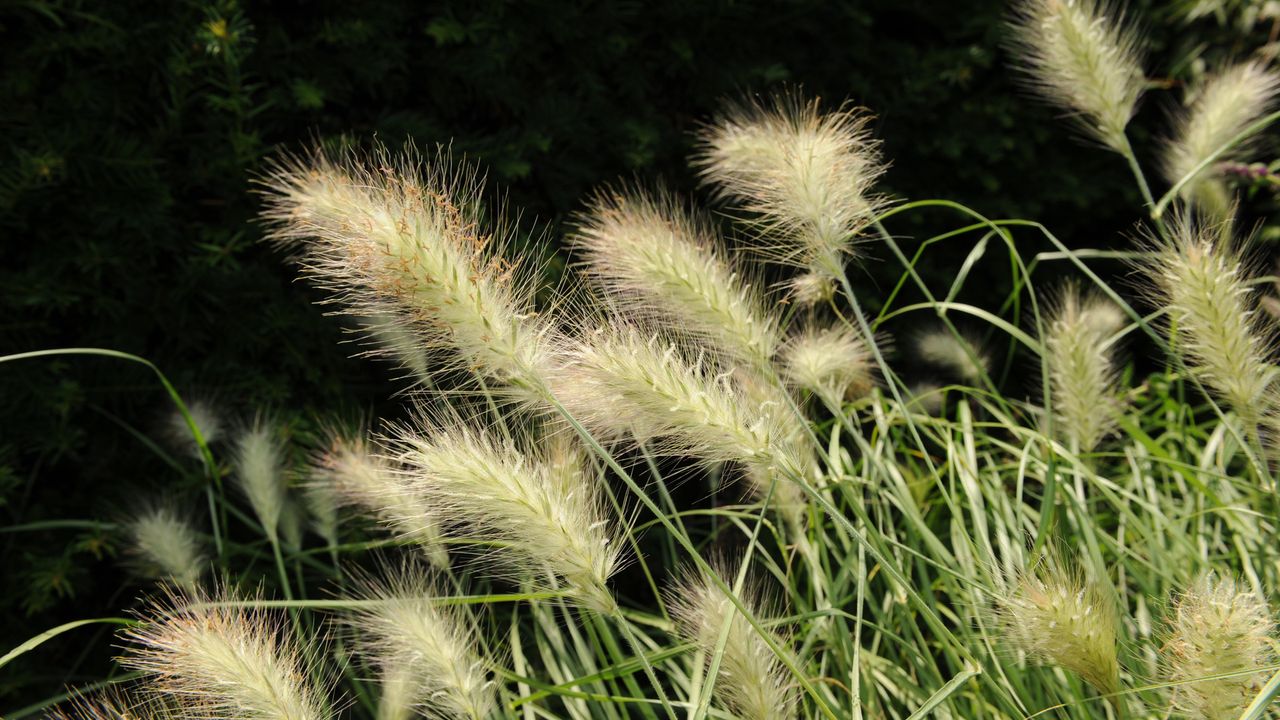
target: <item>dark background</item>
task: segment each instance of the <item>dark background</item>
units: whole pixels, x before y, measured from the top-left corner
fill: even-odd
[[[836,106],[847,98],[872,109],[890,167],[881,189],[902,199],[950,198],[991,216],[1039,219],[1077,248],[1121,245],[1142,212],[1123,160],[1079,140],[1057,113],[1019,91],[1001,46],[1005,3],[979,0],[535,2],[452,2],[297,0],[260,2],[0,0],[0,354],[59,347],[104,347],[135,353],[155,362],[186,396],[212,398],[232,418],[268,406],[298,420],[395,404],[386,368],[352,357],[337,318],[327,317],[277,252],[260,243],[249,179],[271,153],[341,136],[358,141],[448,143],[489,170],[489,186],[523,211],[523,230],[555,233],[594,186],[621,178],[661,179],[682,192],[698,193],[686,164],[693,130],[728,98],[794,84]],[[121,361],[67,356],[0,364],[0,525],[69,518],[103,518],[173,488],[175,475],[129,429],[153,437],[169,405],[147,369]],[[0,651],[60,622],[116,612],[140,592],[116,562],[119,540],[104,530],[62,530],[0,534]],[[1237,54],[1257,41],[1211,18],[1186,27],[1160,2],[1162,15],[1134,2],[1150,33],[1151,77],[1176,86],[1197,43]],[[79,664],[82,637],[57,641],[0,672],[0,708],[14,708],[101,672],[98,663]],[[1173,95],[1157,91],[1147,98],[1132,130],[1139,153],[1148,158]],[[872,308],[900,273],[886,252],[872,250],[873,259],[853,277]],[[970,301],[994,306],[1009,283],[1007,260],[995,253],[971,281]],[[894,219],[889,229],[905,238],[951,229],[958,218],[932,210]],[[932,252],[922,272],[934,283],[948,283],[973,238]],[[1018,237],[1028,257],[1041,245],[1028,233]]]

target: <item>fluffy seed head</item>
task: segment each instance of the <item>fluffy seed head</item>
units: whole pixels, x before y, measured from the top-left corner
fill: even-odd
[[[510,442],[501,441],[458,422],[447,422],[421,432],[401,430],[394,442],[397,459],[415,491],[430,499],[432,515],[448,525],[500,546],[492,557],[521,578],[538,580],[551,571],[563,580],[578,601],[595,610],[611,614],[617,607],[605,584],[619,564],[618,524],[607,517],[595,477],[589,477],[581,462],[569,462],[559,453],[553,460]]]
[[[996,610],[1005,635],[1014,646],[1038,661],[1062,667],[1078,674],[1102,694],[1118,692],[1120,688],[1116,642],[1117,612],[1112,598],[1101,586],[1086,579],[1077,572],[1061,568],[1054,562],[1047,562],[1037,570],[1025,573],[1014,581]]]
[[[287,481],[285,469],[284,447],[277,428],[271,421],[259,416],[250,426],[241,432],[235,441],[232,461],[236,480],[269,538],[273,541],[278,539],[281,520],[287,504]]]
[[[58,707],[49,711],[45,717],[49,720],[147,720],[168,718],[172,715],[160,700],[148,697],[133,697],[113,689],[95,692],[91,695],[75,695],[69,702],[69,707]]]
[[[824,329],[809,329],[788,340],[781,353],[782,371],[788,381],[797,387],[809,390],[837,407],[845,400],[865,396],[874,385],[872,353],[869,347],[859,334],[843,325]]]
[[[705,656],[704,660],[709,663],[719,645],[721,636],[726,637],[713,695],[735,716],[747,720],[782,720],[797,717],[797,700],[793,685],[785,668],[763,639],[716,584],[696,570],[689,570],[669,594],[669,605],[680,635]],[[762,597],[759,588],[749,582],[737,596],[756,619],[762,619]],[[727,563],[718,563],[717,574],[731,581],[735,574]],[[777,645],[785,645],[784,638],[773,636]]]
[[[1150,255],[1140,266],[1152,284],[1156,303],[1168,309],[1175,336],[1172,340],[1176,350],[1183,355],[1204,384],[1247,422],[1257,422],[1269,411],[1268,393],[1275,372],[1270,360],[1276,332],[1258,319],[1256,300],[1243,259],[1219,226],[1194,221],[1187,215],[1171,217],[1167,222],[1170,240],[1149,236]]]
[[[310,468],[310,484],[319,488],[331,488],[339,503],[361,508],[375,517],[380,524],[396,536],[417,544],[435,567],[447,567],[448,557],[443,544],[439,525],[428,498],[416,490],[407,479],[396,472],[388,461],[373,453],[368,443],[360,433],[332,432],[325,450],[314,456]]]
[[[660,336],[646,336],[634,328],[617,326],[601,328],[585,338],[568,352],[568,366],[557,380],[556,395],[575,418],[601,437],[621,438],[631,434],[641,440],[661,439],[660,449],[673,454],[695,456],[709,462],[738,461],[768,474],[779,472],[806,475],[809,461],[796,453],[790,442],[795,418],[789,407],[781,407],[779,402],[751,403],[751,397],[729,373],[720,373],[714,362],[705,356],[693,359],[676,343]]]
[[[122,659],[124,666],[143,672],[154,691],[174,696],[183,705],[186,716],[217,720],[322,720],[332,717],[318,689],[311,686],[301,654],[286,641],[276,620],[263,612],[225,605],[236,600],[228,595],[215,604],[194,596],[154,607],[144,625],[126,630],[125,635],[133,644]]]
[[[363,315],[356,319],[361,330],[367,333],[373,348],[365,354],[388,359],[396,364],[418,383],[426,383],[431,380],[432,366],[429,344],[418,329],[411,313],[407,314],[398,308],[389,305],[380,311]]]
[[[188,590],[194,589],[204,568],[205,560],[202,541],[191,521],[170,504],[158,504],[143,511],[127,522],[127,530],[131,541],[130,552],[135,568],[144,575],[156,579],[167,579]]]
[[[222,439],[225,430],[222,419],[210,402],[203,400],[194,400],[187,403],[187,409],[194,423],[201,433],[206,445],[210,445]],[[202,453],[199,445],[195,440],[185,417],[175,409],[165,418],[164,435],[174,447],[178,448],[186,455],[194,459],[201,459]]]
[[[970,384],[976,384],[989,374],[991,366],[990,354],[976,340],[966,336],[958,336],[946,329],[922,333],[915,338],[915,347],[918,355],[924,362],[944,368]]]
[[[1198,165],[1273,108],[1277,94],[1280,90],[1280,76],[1258,61],[1248,61],[1229,67],[1206,80],[1189,108],[1177,117],[1174,135],[1165,145],[1162,161],[1165,177],[1170,184],[1175,184],[1185,177],[1197,173],[1180,191],[1182,197],[1207,209],[1220,212],[1230,205],[1224,191],[1213,177],[1214,168],[1210,166],[1195,172]],[[1251,147],[1246,142],[1219,157],[1220,161],[1241,160]]]
[[[883,171],[878,145],[866,128],[871,116],[856,108],[823,113],[818,100],[807,101],[797,95],[783,95],[768,103],[749,103],[727,110],[702,133],[701,145],[694,161],[702,176],[723,197],[737,202],[758,224],[760,249],[773,259],[798,266],[810,274],[804,291],[808,299],[819,295],[841,274],[860,231],[873,219],[883,201],[872,194],[872,185]]]
[[[1019,0],[1013,17],[1011,45],[1033,88],[1049,101],[1077,115],[1084,128],[1099,141],[1114,150],[1123,152],[1128,146],[1125,129],[1145,88],[1145,77],[1142,69],[1141,36],[1133,29],[1126,26],[1120,13],[1106,0]]]
[[[303,487],[303,500],[308,512],[312,529],[330,546],[336,545],[338,541],[339,511],[339,498],[334,487],[329,484],[313,483]]]
[[[445,351],[519,400],[541,403],[543,366],[550,360],[545,339],[550,327],[533,312],[528,284],[517,279],[523,272],[500,256],[500,242],[486,226],[479,197],[480,183],[472,169],[454,164],[444,152],[423,160],[411,148],[397,157],[381,149],[368,157],[331,157],[316,153],[305,160],[281,160],[263,181],[266,206],[263,216],[273,226],[272,239],[298,251],[306,274],[360,315],[379,314],[390,304],[403,310],[393,315],[415,323],[413,333],[422,328],[423,346]]]
[[[1117,374],[1110,340],[1123,323],[1123,317],[1113,303],[1098,294],[1083,294],[1077,284],[1068,284],[1062,292],[1055,311],[1049,320],[1043,340],[1045,349],[1044,362],[1049,381],[1053,413],[1063,436],[1081,452],[1090,452],[1115,425],[1120,401],[1115,385]]]
[[[690,214],[678,200],[664,193],[603,191],[596,196],[589,210],[580,217],[578,228],[570,240],[582,251],[589,275],[620,302],[629,314],[681,328],[732,359],[761,366],[768,363],[779,343],[778,320],[765,310],[763,300],[740,266],[732,261],[709,223]]]
[[[1187,717],[1199,720],[1236,720],[1257,693],[1265,679],[1265,673],[1246,674],[1233,677],[1209,680],[1203,678],[1251,670],[1265,666],[1272,662],[1271,635],[1274,626],[1269,607],[1256,593],[1228,578],[1215,581],[1211,576],[1203,576],[1177,601],[1169,624],[1169,637],[1164,647],[1166,675],[1168,682],[1176,683],[1172,689],[1174,707]]]
[[[361,596],[377,602],[353,616],[351,622],[360,633],[361,649],[381,671],[385,691],[391,696],[383,707],[386,714],[395,715],[394,708],[407,708],[426,717],[442,720],[483,720],[494,705],[493,688],[486,675],[487,664],[478,653],[476,640],[463,617],[438,603],[440,594],[424,571],[411,565],[386,573],[387,581],[364,581]]]

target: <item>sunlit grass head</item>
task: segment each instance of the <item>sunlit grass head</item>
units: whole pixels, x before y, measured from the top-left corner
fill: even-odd
[[[1145,89],[1146,79],[1143,70],[1142,36],[1125,20],[1121,5],[1105,0],[1019,0],[1014,6],[1011,39],[1018,70],[1024,72],[1031,86],[1050,102],[1075,115],[1086,132],[1114,151],[1129,152],[1125,130]]]
[[[884,170],[878,143],[869,130],[871,115],[849,105],[836,110],[824,110],[820,101],[793,92],[765,100],[748,101],[729,108],[704,129],[694,163],[706,184],[747,213],[747,222],[755,227],[755,247],[767,257],[800,268],[807,278],[801,300],[821,298],[843,273],[846,261],[853,255],[862,230],[873,220],[884,202],[873,186]]]

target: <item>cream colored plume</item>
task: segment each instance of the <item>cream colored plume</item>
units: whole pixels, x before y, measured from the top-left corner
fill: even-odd
[[[368,580],[362,583],[361,598],[372,602],[352,617],[351,624],[359,631],[360,650],[380,669],[385,697],[379,713],[394,717],[406,711],[441,720],[482,720],[488,716],[495,703],[493,683],[488,679],[488,662],[481,657],[469,621],[456,610],[440,604],[441,593],[422,569],[408,565],[385,570],[386,580]]]
[[[403,332],[421,336],[424,348],[446,352],[494,384],[491,390],[508,393],[515,399],[540,405],[545,398],[543,379],[550,358],[546,337],[551,327],[533,311],[530,294],[533,288],[518,268],[502,257],[503,231],[489,224],[481,208],[479,180],[472,169],[455,162],[442,152],[423,160],[411,149],[395,157],[383,149],[364,157],[353,153],[337,158],[317,153],[305,159],[280,161],[263,180],[266,209],[262,215],[272,226],[271,238],[297,252],[307,275],[358,314],[384,317],[389,304],[400,310],[390,316],[417,322]],[[394,332],[384,325],[382,335]]]
[[[724,197],[736,202],[758,225],[756,244],[767,257],[801,268],[805,274],[803,298],[810,301],[828,294],[842,272],[862,229],[872,221],[883,201],[873,194],[873,184],[883,171],[878,144],[867,129],[871,116],[855,108],[823,112],[817,99],[809,101],[795,95],[784,95],[769,103],[746,104],[728,111],[703,132],[701,145],[694,161],[704,181]]]
[[[1167,308],[1174,335],[1170,338],[1173,348],[1183,356],[1202,382],[1248,423],[1259,423],[1273,408],[1272,389],[1276,372],[1271,360],[1276,330],[1259,319],[1256,292],[1250,285],[1248,272],[1240,253],[1223,234],[1221,225],[1201,222],[1185,214],[1168,218],[1166,237],[1148,236],[1149,254],[1139,265],[1151,283],[1154,297],[1161,307]]]
[[[321,688],[313,687],[303,655],[287,640],[277,619],[261,611],[234,606],[235,596],[217,596],[212,603],[199,595],[188,598],[173,598],[169,604],[155,606],[140,625],[129,629],[123,634],[131,643],[121,661],[126,667],[144,673],[150,691],[171,697],[182,709],[183,717],[211,720],[327,720],[333,716]]]
[[[1118,373],[1114,357],[1114,337],[1123,325],[1124,317],[1114,303],[1099,294],[1083,293],[1075,283],[1064,288],[1048,321],[1044,338],[1044,361],[1050,389],[1051,405],[1059,431],[1078,451],[1089,452],[1114,428],[1120,408],[1120,398],[1116,384]]]
[[[313,457],[310,468],[310,484],[320,490],[329,489],[342,504],[359,507],[374,518],[386,529],[394,535],[419,546],[434,566],[442,568],[448,566],[448,556],[443,543],[438,521],[429,497],[423,495],[385,459],[375,453],[361,432],[335,432],[330,433],[328,446]]]
[[[1173,705],[1183,716],[1199,720],[1236,720],[1261,689],[1269,673],[1259,670],[1274,661],[1274,624],[1270,608],[1256,593],[1228,578],[1218,580],[1204,575],[1177,600],[1169,624],[1168,638],[1163,647],[1166,680],[1172,684]],[[1232,676],[1211,679],[1222,674]]]
[[[1141,35],[1126,24],[1118,7],[1104,0],[1020,0],[1015,6],[1012,40],[1019,69],[1026,73],[1035,89],[1049,101],[1076,115],[1085,130],[1108,147],[1122,153],[1130,152],[1125,130],[1145,89],[1146,81],[1142,68]]]
[[[718,657],[719,663],[718,674],[713,690],[715,698],[736,717],[746,720],[791,720],[797,717],[798,701],[796,687],[785,667],[757,630],[746,619],[718,585],[698,571],[688,570],[680,582],[668,594],[669,606],[681,638],[693,645],[707,663]],[[757,586],[748,581],[737,595],[741,603],[758,620],[764,620],[762,594]],[[735,574],[732,564],[719,562],[713,564],[714,571],[731,585]],[[785,647],[786,639],[775,634],[772,639],[777,646]]]
[[[259,417],[235,438],[232,460],[234,477],[270,540],[275,543],[280,537],[280,527],[289,499],[284,455],[285,449],[277,427],[270,419]]]
[[[432,517],[472,539],[491,542],[498,546],[491,556],[504,569],[514,571],[517,580],[541,580],[549,571],[559,577],[578,601],[590,608],[610,614],[617,609],[606,583],[619,564],[619,523],[607,514],[597,478],[589,476],[580,456],[568,462],[562,452],[534,451],[530,441],[521,444],[500,440],[457,421],[430,423],[418,430],[401,430],[394,441],[395,456],[412,488],[431,503]]]
[[[1224,215],[1232,203],[1224,185],[1216,176],[1214,166],[1199,167],[1219,149],[1274,108],[1277,93],[1280,89],[1280,76],[1259,61],[1247,61],[1227,68],[1207,78],[1197,92],[1194,101],[1177,117],[1174,135],[1165,145],[1162,160],[1165,178],[1172,185],[1189,178],[1180,191],[1182,197],[1218,215]],[[1242,160],[1254,143],[1246,142],[1217,157],[1218,161]]]
[[[163,502],[144,510],[127,521],[126,526],[131,543],[130,550],[133,566],[142,574],[155,579],[172,581],[186,590],[194,589],[205,568],[206,560],[202,541],[197,530],[189,519],[171,504]]]
[[[779,343],[778,320],[766,310],[758,285],[728,254],[710,223],[694,216],[676,199],[661,192],[627,191],[604,191],[598,194],[580,220],[570,241],[583,252],[587,273],[615,298],[626,315],[654,321],[690,334],[705,342],[709,348],[733,359],[760,367],[768,364]]]

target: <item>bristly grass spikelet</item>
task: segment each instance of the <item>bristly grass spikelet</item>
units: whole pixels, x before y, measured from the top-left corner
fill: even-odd
[[[201,399],[187,402],[187,410],[192,420],[200,432],[206,446],[221,441],[226,430],[222,419],[211,402]],[[175,408],[165,416],[163,434],[172,446],[180,450],[184,456],[194,459],[201,459],[202,451],[195,439],[185,417]]]
[[[1015,5],[1010,43],[1032,87],[1047,100],[1076,115],[1085,130],[1106,146],[1122,154],[1130,152],[1125,129],[1145,88],[1146,81],[1142,67],[1142,36],[1126,23],[1119,9],[1107,0],[1021,0]]]
[[[1139,265],[1151,284],[1156,303],[1168,309],[1172,330],[1177,331],[1171,339],[1174,349],[1183,355],[1199,378],[1248,424],[1258,424],[1272,409],[1271,391],[1276,371],[1271,361],[1277,331],[1259,319],[1255,292],[1250,286],[1247,265],[1229,237],[1224,237],[1221,225],[1204,222],[1183,213],[1167,219],[1168,238],[1162,238],[1150,233],[1146,238],[1150,253]]]
[[[132,566],[142,575],[159,580],[168,580],[187,590],[194,590],[205,567],[206,560],[202,540],[193,523],[172,502],[161,502],[143,510],[127,521],[126,526],[130,542],[129,553]]]
[[[557,382],[556,395],[579,421],[600,437],[618,439],[631,435],[642,441],[656,440],[658,450],[674,455],[690,455],[712,463],[734,461],[753,467],[767,476],[776,473],[808,478],[811,459],[797,452],[793,439],[794,413],[779,402],[752,403],[749,394],[708,355],[692,355],[677,342],[659,335],[646,335],[641,331],[618,322],[599,328],[567,352],[568,365]]]
[[[309,471],[309,484],[321,488],[330,488],[341,504],[359,507],[374,518],[393,535],[416,544],[436,568],[448,567],[449,558],[443,543],[438,521],[432,509],[430,499],[416,490],[405,477],[396,472],[389,461],[375,453],[361,432],[330,431],[326,448],[312,456]]]
[[[873,193],[873,185],[884,169],[877,142],[868,130],[871,115],[852,107],[824,113],[818,100],[804,100],[798,93],[780,96],[771,102],[744,103],[725,112],[702,132],[700,148],[693,161],[704,181],[722,197],[736,202],[756,227],[756,246],[766,257],[801,268],[806,279],[798,299],[810,301],[829,295],[836,280],[841,276],[860,233],[874,218],[885,201]]]
[[[780,361],[784,377],[794,386],[812,392],[833,408],[839,408],[845,401],[864,396],[874,387],[874,362],[871,350],[861,336],[845,325],[826,328],[808,328],[787,340],[780,354]]]
[[[426,347],[444,351],[495,384],[494,392],[508,391],[514,399],[539,405],[545,398],[543,380],[550,358],[546,338],[551,328],[533,311],[530,282],[522,282],[522,270],[501,256],[504,231],[488,221],[481,207],[480,182],[473,169],[452,160],[442,151],[424,161],[412,148],[397,156],[381,148],[365,159],[353,153],[334,158],[317,152],[304,159],[283,159],[261,180],[267,209],[261,214],[272,226],[271,239],[298,252],[304,273],[359,315],[383,314],[389,304],[404,310],[390,317],[418,321],[412,329]]]
[[[286,474],[284,448],[278,429],[272,420],[259,416],[235,438],[232,463],[235,478],[241,491],[248,500],[258,520],[271,541],[276,542],[280,536],[280,526],[287,502],[288,481]]]
[[[606,583],[620,563],[619,523],[608,516],[597,480],[588,476],[581,462],[567,466],[559,454],[552,463],[532,449],[533,443],[501,440],[457,420],[424,421],[422,429],[401,429],[391,442],[395,458],[412,487],[430,502],[432,517],[475,540],[492,542],[495,548],[485,557],[515,574],[516,580],[541,582],[549,572],[561,578],[574,598],[584,606],[609,615],[617,609]]]
[[[495,702],[493,687],[488,677],[488,663],[480,656],[474,634],[468,627],[468,620],[455,608],[440,605],[438,599],[443,596],[423,568],[409,564],[399,567],[387,567],[382,574],[387,580],[364,579],[360,583],[359,596],[375,603],[354,613],[349,622],[358,630],[358,642],[362,651],[380,671],[385,694],[396,700],[395,705],[426,717],[441,720],[482,720],[487,717]],[[382,711],[394,715],[390,703]]]
[[[687,569],[679,583],[668,592],[668,602],[679,633],[684,640],[692,644],[708,666],[715,657],[723,634],[724,640],[723,650],[718,655],[719,667],[713,693],[723,706],[736,717],[746,720],[792,720],[796,717],[798,701],[795,685],[785,667],[758,633],[717,585],[696,570]],[[758,619],[763,619],[764,597],[749,576],[737,598]],[[731,584],[736,574],[734,564],[718,561],[712,564],[715,572]],[[775,635],[773,639],[778,646],[787,645],[785,637]]]
[[[780,342],[778,320],[766,311],[757,280],[750,277],[741,265],[732,261],[710,222],[693,215],[679,200],[661,191],[607,190],[597,193],[569,241],[583,253],[587,274],[615,298],[628,317],[641,318],[684,331],[705,342],[708,348],[757,367],[768,365]]]
[[[1116,384],[1118,373],[1114,357],[1113,336],[1121,329],[1124,317],[1112,302],[1099,294],[1082,292],[1077,283],[1068,283],[1061,291],[1048,321],[1043,341],[1045,353],[1044,361],[1050,389],[1051,407],[1047,410],[1055,415],[1058,431],[1077,452],[1090,452],[1114,428],[1120,408],[1120,400]]]
[[[1259,669],[1273,662],[1273,623],[1271,609],[1256,593],[1228,578],[1216,580],[1207,574],[1198,579],[1176,602],[1170,619],[1168,636],[1163,649],[1166,680],[1174,684],[1171,689],[1174,708],[1184,716],[1198,720],[1236,720],[1258,693],[1267,675],[1264,671],[1216,679],[1205,678]]]
[[[990,354],[979,341],[964,334],[957,335],[949,330],[941,329],[924,332],[914,338],[914,348],[918,356],[923,362],[934,365],[949,372],[968,384],[975,385],[981,382],[983,378],[989,375],[991,368]]]
[[[1172,185],[1191,175],[1201,163],[1272,109],[1280,88],[1280,76],[1259,61],[1247,61],[1229,67],[1209,77],[1197,91],[1191,105],[1177,116],[1175,131],[1164,147],[1162,166],[1166,180]],[[1225,187],[1215,176],[1214,168],[1210,166],[1198,172],[1179,192],[1183,198],[1218,216],[1226,215],[1232,204]],[[1222,161],[1241,159],[1253,144],[1247,142],[1234,148],[1218,159]]]
[[[300,651],[287,640],[281,624],[265,612],[233,605],[237,598],[227,593],[207,601],[203,596],[173,597],[151,609],[144,623],[123,632],[131,643],[121,661],[126,667],[143,672],[153,692],[170,696],[182,707],[182,716],[210,720],[327,720],[333,716],[325,701],[323,689],[312,686],[308,667]]]
[[[1011,580],[996,601],[996,612],[1005,636],[1013,646],[1039,662],[1059,666],[1077,674],[1104,695],[1120,692],[1117,646],[1118,612],[1112,595],[1094,581],[1086,579],[1078,569],[1063,567],[1061,561],[1047,558],[1036,567]]]

